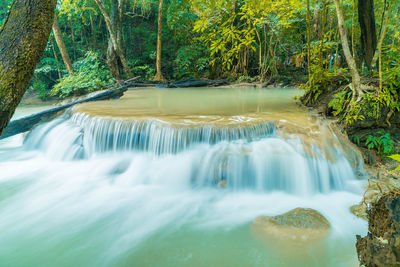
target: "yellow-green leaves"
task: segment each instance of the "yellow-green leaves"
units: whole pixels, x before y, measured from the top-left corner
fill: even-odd
[[[213,58],[211,61],[212,66],[218,62],[225,70],[237,69],[246,70],[248,63],[249,53],[256,53],[263,45],[259,43],[261,38],[257,38],[258,30],[266,26],[270,29],[287,28],[291,25],[293,19],[301,9],[302,5],[301,1],[295,0],[249,0],[245,1],[227,0],[190,0],[192,11],[197,17],[193,29],[196,33],[201,33],[201,40],[206,43],[210,50],[210,54]]]
[[[84,15],[87,12],[93,12],[93,14],[97,14],[97,9],[96,9],[84,0],[83,1],[63,0],[62,0],[60,5],[58,7],[60,16],[64,15],[71,19],[71,17],[76,17],[80,18],[83,23],[86,23],[86,19]]]
[[[399,154],[395,154],[388,157],[396,161],[400,162],[400,156]],[[394,170],[392,171],[395,172],[400,171],[400,165]]]

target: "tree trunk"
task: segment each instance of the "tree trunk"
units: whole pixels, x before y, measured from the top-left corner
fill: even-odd
[[[57,16],[54,17],[54,22],[52,28],[55,39],[59,49],[62,56],[63,61],[68,73],[72,73],[73,69],[71,62],[71,60],[69,56],[62,37],[61,30],[60,30],[57,18]]]
[[[310,0],[307,0],[307,59],[308,73],[310,84],[312,80],[311,77],[311,23],[310,4]],[[312,83],[311,86],[313,86]]]
[[[373,68],[371,67],[376,48],[377,48],[377,44],[376,27],[374,11],[374,4],[373,0],[358,0],[358,10],[359,20],[361,31],[361,42],[364,61],[369,71]]]
[[[361,81],[360,76],[357,69],[355,61],[351,53],[349,45],[345,27],[344,22],[344,20],[341,7],[340,0],[335,0],[335,4],[337,13],[339,30],[340,36],[341,38],[343,51],[346,59],[346,61],[350,70],[352,78],[352,83],[353,99],[354,99],[359,96],[362,92],[361,91]]]
[[[51,44],[54,57],[54,58],[56,62],[57,67],[58,77],[60,80],[62,77],[61,72],[59,66],[60,65],[59,62],[58,57],[56,51],[54,42],[52,38],[50,38],[50,40]]]
[[[313,15],[313,24],[314,36],[319,40],[320,40],[324,37],[321,34],[321,15],[320,8],[319,4],[315,7]]]
[[[128,63],[123,53],[120,45],[118,42],[118,38],[117,34],[114,29],[112,21],[105,8],[101,0],[95,0],[104,18],[110,37],[110,41],[114,49],[120,60],[127,78],[129,78],[132,76],[131,73]],[[112,0],[112,4],[115,5],[118,3],[118,0]]]
[[[15,0],[11,7],[7,18],[0,32],[0,130],[1,134],[11,118],[16,108],[23,96],[29,84],[30,80],[46,46],[52,26],[56,0]]]
[[[378,52],[379,68],[379,88],[381,92],[383,88],[383,80],[382,61],[382,45],[386,34],[389,17],[391,10],[392,4],[390,1],[387,9],[384,23],[382,24],[382,28],[381,33],[377,47]]]
[[[75,62],[77,59],[76,51],[77,49],[76,50],[75,38],[75,34],[73,25],[71,20],[69,20],[71,31],[71,36],[73,48],[73,58]]]
[[[123,80],[123,75],[124,71],[123,67],[122,62],[115,49],[111,39],[109,39],[107,51],[107,63],[109,67],[113,77],[117,80]],[[122,31],[120,15],[119,10],[119,5],[118,1],[111,1],[111,10],[110,17],[113,29],[116,35],[116,40],[119,47],[121,47],[121,31]]]
[[[159,0],[158,20],[158,25],[157,44],[157,49],[156,68],[156,76],[155,74],[154,80],[163,81],[165,81],[165,79],[162,73],[161,67],[162,45],[162,26],[163,6],[163,0]]]
[[[94,23],[92,15],[90,13],[90,19],[92,38],[93,46],[94,50],[97,50],[97,45],[96,34],[96,30],[94,26]]]

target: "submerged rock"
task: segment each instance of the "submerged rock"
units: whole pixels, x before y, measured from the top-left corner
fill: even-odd
[[[356,246],[359,259],[361,264],[367,267],[384,266],[400,266],[400,189],[395,189],[382,195],[382,196],[376,203],[372,204],[372,209],[368,212],[369,224],[369,233],[364,237],[357,236],[357,242]]]
[[[270,238],[278,239],[284,241],[290,240],[300,244],[304,242],[322,240],[327,236],[330,230],[330,224],[326,218],[314,209],[296,208],[284,214],[272,217],[266,216],[261,216],[255,219],[252,226],[257,235],[264,235]]]

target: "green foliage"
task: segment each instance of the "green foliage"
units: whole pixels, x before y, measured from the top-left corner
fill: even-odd
[[[301,87],[310,93],[315,101],[322,93],[332,89],[329,87],[335,87],[339,86],[343,83],[348,82],[347,75],[347,70],[343,69],[335,70],[331,68],[328,56],[332,56],[332,52],[336,43],[332,41],[333,35],[333,31],[329,31],[324,36],[323,40],[318,41],[311,44],[310,55],[311,60],[310,65],[310,73],[308,82]],[[338,99],[334,102],[329,105],[337,107],[340,111],[339,105],[339,101],[342,99]],[[308,55],[305,51],[303,54],[304,58]],[[344,95],[338,95],[339,98],[344,98]]]
[[[353,124],[355,121],[364,120],[365,118],[362,112],[364,109],[360,102],[354,101],[352,98],[352,92],[348,90],[343,90],[335,95],[327,106],[333,109],[333,115],[338,116],[343,120],[349,125]]]
[[[164,2],[164,8],[162,38],[162,70],[167,79],[205,79],[228,78],[241,81],[295,82],[302,82],[307,72],[307,9],[304,1],[290,0],[250,0],[246,1],[224,0],[207,1],[199,0],[171,0]],[[303,87],[308,95],[308,101],[315,103],[321,94],[343,89],[330,104],[336,114],[349,124],[368,116],[379,117],[382,110],[399,110],[400,72],[400,33],[397,25],[400,18],[398,1],[391,0],[393,6],[383,46],[382,66],[384,81],[384,91],[368,91],[354,102],[349,89],[343,86],[350,83],[350,75],[346,69],[338,69],[337,63],[331,70],[328,55],[339,54],[345,62],[337,28],[336,11],[332,1],[311,1],[312,24],[310,74],[308,83]],[[99,59],[106,59],[109,40],[109,34],[102,14],[94,0],[59,0],[57,7],[57,15],[65,44],[72,61],[79,61],[73,65],[80,65],[81,58],[85,58],[88,51],[95,51]],[[124,4],[121,9],[122,15],[121,35],[122,49],[135,75],[139,75],[144,79],[151,79],[154,73],[157,37],[158,0],[129,0],[119,2]],[[105,66],[101,61],[91,69],[87,66],[77,66],[73,75],[67,75],[58,47],[50,42],[35,73],[35,81],[32,81],[31,89],[37,91],[41,98],[45,98],[49,91],[60,97],[87,92],[93,87],[103,86],[109,78]],[[356,59],[361,60],[360,28],[357,18],[357,8],[352,0],[343,0],[342,4],[346,28]],[[381,27],[384,2],[376,2],[375,7],[377,28]],[[0,22],[4,20],[12,0],[3,0],[0,4]],[[102,0],[107,12],[111,15],[111,1]],[[293,58],[299,56],[303,58],[301,67],[295,66]],[[363,73],[373,76],[377,70],[372,71]],[[60,85],[53,87],[60,80]]]
[[[337,93],[327,106],[333,109],[333,115],[337,116],[338,115],[342,113],[344,111],[345,107],[344,103],[350,99],[352,94],[351,92],[344,91],[340,91],[342,92]]]
[[[46,88],[45,84],[40,82],[41,81],[35,80],[32,85],[32,89],[38,93],[40,99],[44,101],[49,99],[50,95],[48,90],[46,90]]]
[[[399,98],[400,88],[400,34],[397,29],[391,28],[389,23],[389,33],[392,37],[391,44],[383,45],[382,58],[383,89],[379,89],[377,83],[374,83],[362,94],[356,100],[351,98],[351,92],[347,92],[349,88],[344,89],[341,93],[337,94],[330,104],[331,107],[335,110],[334,115],[339,115],[349,125],[357,121],[365,119],[366,117],[378,120],[382,120],[382,118],[390,125],[388,113],[399,112],[400,110]],[[368,74],[379,80],[378,71],[376,70]],[[370,143],[372,145],[372,141],[371,136]]]
[[[357,101],[352,98],[352,91],[344,90],[335,95],[328,106],[334,109],[333,115],[338,116],[343,120],[349,125],[353,124],[354,122],[363,120],[367,117],[378,119],[382,116],[382,111],[385,108],[393,109],[394,110],[399,111],[399,104],[397,100],[395,100],[399,98],[397,93],[393,94],[385,86],[382,91],[376,90],[372,92],[368,92],[360,96]]]
[[[359,146],[360,146],[360,140],[358,136],[354,136],[353,138],[353,142]]]
[[[176,58],[174,64],[175,62],[175,69],[174,78],[178,80],[188,78],[199,78],[203,76],[208,75],[209,59],[207,53],[208,49],[202,44],[198,43],[198,44],[184,46],[180,48],[177,52]]]
[[[254,82],[259,78],[257,77],[252,77],[244,75],[242,76],[240,76],[237,80],[238,83],[245,82]]]
[[[266,65],[271,68],[276,67],[275,57],[276,47],[271,49],[273,38],[278,31],[285,29],[291,26],[297,13],[301,10],[301,5],[300,1],[289,0],[277,1],[268,0],[232,1],[219,0],[215,1],[210,1],[190,0],[192,8],[198,17],[194,24],[193,30],[200,35],[200,38],[209,48],[211,60],[210,63],[213,68],[222,67],[222,73],[230,71],[230,75],[247,75],[249,71],[249,57],[256,57],[257,49],[259,52],[259,69],[266,73]]]
[[[395,155],[387,156],[390,158],[398,162],[400,162],[400,155],[398,154],[393,154]],[[395,169],[394,168],[393,172],[397,172],[400,171],[400,165]]]
[[[51,95],[56,96],[63,98],[74,95],[80,95],[95,91],[96,90],[102,89],[112,83],[112,79],[109,70],[102,63],[99,55],[93,52],[88,52],[85,58],[74,63],[73,66],[75,71],[71,74],[65,76],[60,80],[58,84],[54,86],[53,90],[51,91]]]
[[[387,156],[393,154],[394,148],[394,142],[391,137],[389,133],[385,133],[384,131],[380,131],[378,132],[379,136],[375,136],[369,135],[366,141],[366,146],[367,144],[368,149],[376,149],[381,156]]]
[[[8,13],[10,7],[12,3],[12,0],[3,0],[1,1],[0,2],[0,29],[1,29],[5,19]]]
[[[133,72],[135,76],[139,76],[142,78],[140,79],[150,80],[154,77],[155,73],[155,68],[148,65],[141,65],[139,66],[134,66],[132,69]]]

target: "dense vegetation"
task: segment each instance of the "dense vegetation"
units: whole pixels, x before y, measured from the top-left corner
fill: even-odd
[[[295,69],[307,71],[308,51],[309,47],[311,60],[309,88],[314,91],[313,97],[318,96],[324,88],[331,83],[344,81],[334,77],[338,75],[348,76],[340,39],[335,6],[332,1],[256,0],[245,1],[229,0],[204,1],[196,0],[167,0],[163,2],[162,33],[162,72],[167,79],[204,78],[227,77],[232,79],[268,81],[298,74]],[[105,83],[110,80],[103,67],[112,55],[106,52],[112,39],[106,21],[106,16],[110,19],[122,53],[128,62],[130,75],[139,76],[143,79],[151,79],[155,74],[155,66],[157,38],[157,22],[159,1],[149,0],[120,0],[116,1],[104,0],[63,0],[58,2],[57,17],[69,57],[76,63],[73,76],[79,79],[83,62],[91,62],[100,65],[91,70],[99,72]],[[382,58],[383,78],[388,91],[398,86],[395,78],[399,69],[397,60],[398,56],[399,34],[396,29],[399,19],[399,3],[393,1],[375,1],[373,11],[378,41],[383,37],[382,46],[377,48],[385,53]],[[346,0],[340,3],[344,18],[344,22],[354,58],[361,74],[374,77],[378,66],[371,66],[371,60],[365,59],[363,36],[358,17],[358,1]],[[62,79],[67,75],[60,53],[52,36],[40,65],[37,69],[32,87],[43,97]],[[4,0],[0,5],[0,20],[4,19],[12,0]],[[112,74],[115,78],[128,78],[122,66],[116,66],[123,70]],[[69,77],[65,84],[75,79]],[[105,8],[104,12],[100,9],[99,4]],[[92,62],[96,56],[97,63]],[[373,58],[372,65],[377,61]]]
[[[231,1],[166,0],[163,5],[162,28],[162,74],[169,80],[178,80],[190,78],[201,79],[218,78],[222,77],[242,81],[276,81],[283,82],[291,78],[306,80],[305,72],[306,68],[305,58],[307,42],[306,38],[307,26],[305,5],[298,1]],[[80,80],[88,70],[86,62],[92,61],[96,56],[98,67],[92,69],[100,79],[100,83],[95,82],[89,86],[102,85],[110,82],[109,76],[119,79],[126,79],[130,76],[139,76],[143,79],[152,79],[156,73],[157,27],[159,1],[143,0],[96,1],[92,0],[64,0],[58,2],[57,15],[63,41],[74,66],[73,73],[68,73],[53,33],[50,39],[46,51],[31,83],[31,89],[36,90],[43,99],[60,92],[59,96],[84,93],[88,87],[79,88]],[[106,22],[106,15],[110,20],[120,47],[129,67],[128,76],[118,54],[110,52],[111,35]],[[4,19],[12,0],[4,0],[0,6],[0,19]],[[317,14],[321,3],[314,3],[310,11]],[[329,20],[333,19],[334,13],[333,7],[329,5]],[[329,27],[335,28],[333,24],[326,22]],[[99,8],[99,4],[105,8],[104,12]],[[62,86],[53,87],[61,81]]]

